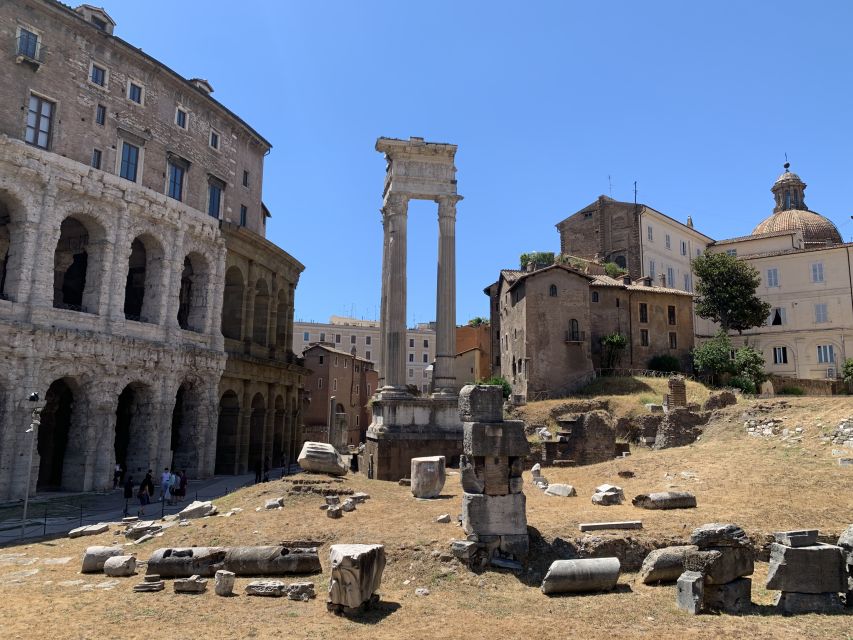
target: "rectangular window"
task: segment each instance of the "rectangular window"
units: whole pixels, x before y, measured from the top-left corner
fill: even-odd
[[[356,394],[360,394],[360,386],[361,385],[357,384],[355,386],[355,392]],[[355,369],[358,370],[358,368]]]
[[[137,176],[140,148],[130,143],[123,140],[122,145],[122,152],[119,176],[133,182],[137,182]]]
[[[639,321],[642,323],[648,323],[648,308],[647,303],[639,303]]]
[[[372,391],[371,386],[370,384],[367,384],[367,394],[370,395]]]
[[[214,149],[218,151],[220,144],[220,134],[215,130],[211,130],[209,140],[209,146]]]
[[[38,51],[38,35],[24,28],[19,28],[18,45],[18,55],[24,56],[31,59],[36,60]]]
[[[168,196],[178,201],[182,201],[183,186],[185,171],[184,167],[170,161],[168,164],[168,175],[169,179],[168,186]]]
[[[815,323],[824,323],[828,322],[828,312],[826,303],[819,303],[814,305],[815,311]]]
[[[428,378],[428,372],[425,368],[422,373],[423,373],[423,378]]]
[[[818,345],[817,348],[818,356],[818,360],[819,364],[831,364],[835,362],[834,345]]]
[[[335,391],[337,391],[337,380],[335,377],[333,380],[333,386],[332,390]]]
[[[824,282],[823,265],[822,263],[812,263],[811,266],[811,278],[812,282],[817,283]]]
[[[105,124],[106,116],[106,107],[99,103],[96,107],[95,120],[96,124],[103,126]]]
[[[726,254],[731,256],[736,257],[737,255],[737,250],[735,249],[728,249],[727,251],[726,249]]]
[[[343,367],[344,369],[348,368],[348,359],[345,358],[343,361]]]
[[[408,361],[410,362],[414,362],[414,355],[413,353],[409,353],[408,356]]]
[[[341,335],[339,334],[335,334],[335,342],[336,344],[340,344],[341,342]]]
[[[671,238],[669,234],[666,234],[665,239],[665,246],[667,249],[671,249]]]
[[[372,336],[369,335],[365,337],[365,344],[367,345],[371,345],[371,342]]]
[[[409,346],[410,348],[414,348],[414,339],[409,339]]]
[[[176,112],[175,121],[176,125],[185,130],[187,129],[187,113],[183,108],[177,107]]]
[[[676,325],[676,307],[671,305],[668,308],[668,325]]]
[[[107,27],[107,22],[95,16],[91,16],[90,20],[93,25],[97,28],[102,31],[106,31]]]
[[[322,389],[323,387],[323,378],[321,377],[319,378],[318,379],[318,389]]]
[[[649,241],[653,241],[653,229],[651,225],[647,226],[647,238]]]
[[[324,355],[320,355],[319,358],[319,364],[322,365],[324,364]]]
[[[360,417],[361,416],[357,415],[355,417],[355,426],[358,427],[360,426]]]
[[[771,268],[767,270],[767,287],[779,287],[778,268]]]
[[[677,347],[677,333],[675,332],[669,332],[669,345],[670,349],[676,349]]]
[[[674,287],[674,270],[672,267],[668,267],[667,270],[667,283],[666,283],[668,287]]]
[[[413,378],[414,376],[413,369],[409,369],[408,372],[408,376],[409,378]]]
[[[102,150],[95,148],[92,155],[91,165],[93,168],[100,169],[102,161]]]
[[[106,85],[107,72],[106,69],[99,66],[93,63],[91,67],[90,76],[90,81],[95,84],[102,87]]]
[[[244,205],[240,205],[240,215],[239,222],[240,226],[246,226],[247,222],[247,207]]]
[[[649,333],[647,329],[640,329],[640,342],[641,346],[648,347],[649,345]]]
[[[338,356],[336,355],[334,359],[334,366],[337,367],[339,363]],[[321,334],[321,341],[323,341],[324,335],[325,334]]]
[[[321,342],[325,342],[326,334],[323,332],[321,332],[319,337],[319,341]],[[336,359],[335,363],[337,366],[337,356]]]
[[[423,353],[422,355],[422,359],[423,363],[427,363],[429,362],[428,357],[428,353]]]
[[[303,335],[303,341],[307,342],[310,340],[310,336],[308,332],[304,332]]]
[[[208,190],[208,214],[215,218],[219,218],[220,216],[222,193],[222,187],[220,182],[210,182]]]
[[[680,245],[681,249],[681,255],[686,257],[687,253],[687,242],[685,241],[681,241]]]
[[[355,335],[351,335],[351,341],[350,339],[351,344],[356,344],[357,337]]]
[[[44,149],[48,148],[50,141],[55,104],[31,93],[29,100],[26,126],[25,141],[30,144]]]
[[[684,291],[689,292],[691,291],[690,282],[690,278],[689,274],[684,274],[684,288],[683,286]]]
[[[423,348],[428,349],[429,347],[429,341],[428,339],[424,339],[423,342]]]
[[[366,351],[365,356],[366,359],[369,360],[371,359],[371,353],[370,351]]]
[[[651,260],[649,264],[649,275],[653,280],[656,276],[656,268],[655,261]]]
[[[776,308],[772,308],[768,322],[769,326],[781,326],[786,324],[786,317],[785,308],[778,307]]]
[[[132,81],[129,81],[128,86],[128,90],[127,95],[128,99],[139,104],[143,104],[143,87],[140,85]]]
[[[783,364],[787,364],[788,361],[787,356],[787,347],[773,347],[773,360],[775,365]]]
[[[249,172],[246,170],[243,171],[242,184],[243,186],[248,188],[249,186]]]

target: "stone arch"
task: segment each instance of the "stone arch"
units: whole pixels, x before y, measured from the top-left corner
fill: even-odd
[[[85,443],[85,427],[82,417],[83,412],[82,391],[76,380],[64,376],[55,380],[51,383],[45,395],[45,406],[41,414],[41,424],[38,429],[37,448],[39,459],[38,477],[36,487],[37,491],[68,490],[83,490],[85,479],[86,448]]]
[[[613,260],[618,267],[622,269],[627,269],[627,264],[626,257],[623,255],[617,255]]]
[[[248,455],[248,467],[250,471],[254,471],[263,466],[263,459],[264,437],[266,417],[266,402],[262,394],[259,392],[253,396],[251,403]]]
[[[198,332],[204,332],[208,305],[207,292],[210,275],[210,266],[208,260],[200,253],[194,251],[187,254],[184,259],[181,272],[177,318],[179,326],[183,329]]]
[[[283,396],[279,394],[275,397],[274,406],[273,436],[272,467],[278,467],[284,465],[285,433],[285,404]]]
[[[234,391],[228,390],[222,396],[219,403],[215,465],[215,474],[234,474],[237,469],[237,458],[240,412],[239,398]]]
[[[199,467],[199,456],[204,444],[200,441],[199,434],[203,432],[200,423],[203,395],[202,390],[198,384],[185,380],[179,387],[175,396],[175,402],[172,414],[170,443],[171,459],[171,469],[176,470],[184,470],[191,476],[196,475]]]
[[[242,326],[244,295],[244,280],[242,272],[238,266],[232,266],[226,271],[221,323],[221,330],[224,337],[238,340],[242,339]]]
[[[157,322],[162,295],[162,269],[164,253],[161,243],[155,238],[149,234],[141,234],[132,241],[130,254],[128,260],[128,269],[125,288],[124,313],[127,319],[145,322]]]
[[[289,306],[288,293],[285,287],[279,290],[275,316],[276,316],[275,339],[276,347],[283,352],[289,347],[288,340]]]
[[[70,215],[61,222],[59,237],[54,254],[54,286],[53,307],[91,313],[98,313],[101,284],[101,269],[103,261],[103,248],[105,244],[105,232],[103,227],[91,217],[80,215]]]
[[[152,388],[143,382],[135,381],[125,386],[117,398],[114,445],[115,462],[121,465],[138,483],[150,465],[150,443],[157,433],[156,415],[153,409],[154,395]]]
[[[253,342],[261,345],[266,346],[268,342],[268,321],[270,298],[268,285],[264,279],[259,279],[256,284],[255,288],[254,307],[254,317],[252,335]]]

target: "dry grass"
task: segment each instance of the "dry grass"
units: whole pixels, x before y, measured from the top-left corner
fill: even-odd
[[[326,574],[315,576],[319,598],[308,603],[247,597],[241,594],[247,579],[238,580],[239,597],[218,599],[211,590],[202,596],[179,596],[168,590],[154,594],[132,594],[133,579],[121,579],[111,591],[58,585],[62,581],[81,579],[91,586],[107,580],[102,576],[79,576],[79,556],[89,544],[109,544],[117,539],[111,533],[85,539],[64,539],[0,549],[2,554],[25,553],[19,560],[41,559],[30,565],[0,564],[0,638],[166,638],[190,635],[215,638],[474,638],[603,638],[754,638],[759,639],[852,638],[851,616],[776,616],[768,607],[774,595],[762,588],[767,565],[758,562],[753,587],[754,614],[742,616],[689,616],[677,610],[672,586],[648,587],[636,582],[633,574],[624,574],[615,593],[548,599],[538,589],[544,559],[535,557],[531,571],[520,576],[497,572],[475,574],[435,557],[460,530],[456,525],[433,522],[440,513],[458,514],[461,492],[458,475],[450,475],[442,500],[416,501],[403,486],[349,476],[346,485],[371,493],[372,499],[339,520],[330,520],[318,507],[323,500],[317,496],[288,497],[285,510],[254,512],[265,498],[282,494],[282,482],[245,489],[218,502],[222,511],[237,505],[246,510],[233,518],[210,518],[167,530],[163,537],[133,548],[143,560],[156,546],[262,544],[297,538],[322,539],[321,558],[325,568],[328,545],[335,542],[384,542],[389,558],[381,589],[383,608],[357,621],[337,617],[325,612]],[[550,480],[575,484],[579,498],[549,498],[527,484],[528,522],[543,538],[536,548],[551,547],[557,538],[578,539],[577,522],[642,518],[645,529],[636,536],[655,539],[686,536],[694,526],[711,521],[736,521],[754,535],[794,527],[819,527],[823,532],[837,534],[853,519],[853,470],[835,465],[828,446],[819,442],[818,420],[831,427],[853,410],[848,399],[792,398],[792,408],[779,411],[789,424],[806,428],[805,442],[797,446],[745,436],[741,419],[742,406],[726,409],[696,445],[658,452],[638,451],[628,459],[578,468],[545,470]],[[595,508],[588,500],[594,486],[604,481],[620,484],[629,498],[636,493],[677,487],[692,490],[700,501],[698,509],[672,512],[639,511],[628,505]],[[10,573],[37,568],[39,572],[12,584]],[[66,565],[44,565],[43,558],[73,557]],[[619,469],[632,469],[637,477],[623,480],[616,475]],[[415,597],[415,588],[425,586],[432,591],[428,597]],[[695,479],[682,479],[681,471],[694,471]]]

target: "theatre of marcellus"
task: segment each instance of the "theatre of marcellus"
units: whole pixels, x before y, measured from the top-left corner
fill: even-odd
[[[105,11],[85,4],[75,9],[54,0],[0,3],[0,283],[0,501],[21,499],[26,491],[89,491],[111,486],[114,464],[121,463],[138,482],[149,468],[185,470],[190,478],[246,472],[260,464],[279,465],[297,458],[304,369],[291,350],[294,293],[303,265],[264,237],[269,213],[262,203],[263,160],[272,145],[214,98],[207,79],[187,79],[113,34],[114,22]],[[40,394],[43,410],[36,443],[28,431],[32,391]],[[30,447],[34,444],[33,464],[27,486]]]

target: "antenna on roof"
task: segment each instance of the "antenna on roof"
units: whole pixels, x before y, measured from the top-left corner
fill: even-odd
[[[789,163],[786,151],[784,154],[785,158],[784,168],[786,171],[787,172],[790,166],[790,161]]]
[[[637,204],[637,181],[634,181],[634,201],[635,207]]]
[[[612,185],[611,176],[609,175],[608,174],[609,193],[610,198],[612,199],[613,195],[612,190]]]

